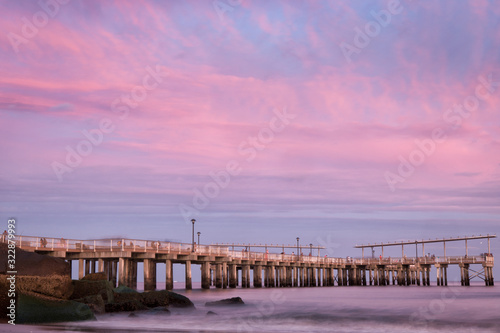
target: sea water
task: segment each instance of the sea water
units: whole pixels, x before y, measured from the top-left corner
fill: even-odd
[[[500,288],[479,285],[468,287],[456,285],[447,287],[399,286],[372,286],[293,288],[229,289],[194,290],[190,291],[179,289],[173,290],[188,297],[195,303],[195,309],[170,308],[171,314],[161,311],[138,311],[131,318],[129,313],[108,314],[98,315],[96,321],[70,323],[36,327],[44,331],[65,332],[79,331],[94,332],[349,332],[479,332],[500,332]],[[241,297],[246,305],[214,307],[205,307],[205,302],[218,300],[237,296]],[[209,316],[208,311],[216,313]]]

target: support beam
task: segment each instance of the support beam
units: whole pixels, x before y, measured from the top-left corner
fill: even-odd
[[[262,266],[260,265],[255,265],[253,269],[253,275],[254,281],[253,283],[255,288],[261,288],[262,286]]]
[[[98,260],[98,272],[105,272],[104,267],[104,260],[100,258]]]
[[[222,264],[218,263],[220,264],[216,264],[216,288],[222,288],[222,282],[223,284],[222,277]]]
[[[144,290],[147,291],[156,290],[156,264],[153,260],[149,259],[145,259],[143,264],[144,268]]]
[[[237,272],[237,268],[236,264],[230,264],[229,267],[229,287],[232,288],[236,288],[237,284],[238,275]]]
[[[79,279],[82,279],[84,276],[84,266],[85,264],[84,259],[79,259],[79,266],[78,275]]]
[[[229,284],[228,269],[228,265],[225,261],[222,265],[223,283],[223,288],[225,289],[227,288]]]
[[[185,289],[188,290],[192,290],[192,276],[191,265],[191,261],[187,260],[185,264]]]
[[[202,289],[210,289],[210,263],[208,262],[203,262],[201,266],[201,271],[202,285]]]
[[[171,260],[170,259],[166,259],[168,260],[165,260],[166,266],[166,290],[172,290],[173,288],[173,264]]]
[[[109,264],[111,264],[111,282],[114,288],[118,287],[117,286],[118,265],[118,261],[113,261]]]
[[[242,288],[247,288],[247,276],[246,271],[248,266],[246,265],[242,265],[241,274]]]
[[[133,289],[137,289],[137,268],[138,264],[137,261],[131,260],[129,260],[130,267],[128,279],[128,286]]]
[[[121,285],[128,286],[129,265],[129,260],[125,258],[119,258],[119,262],[118,265],[119,270],[118,285]]]
[[[250,265],[247,265],[246,274],[247,288],[250,288]]]

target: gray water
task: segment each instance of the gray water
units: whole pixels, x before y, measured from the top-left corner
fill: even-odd
[[[160,311],[136,312],[136,317],[128,317],[129,313],[98,315],[98,321],[63,324],[44,328],[50,331],[59,332],[83,331],[92,332],[357,332],[500,332],[500,287],[485,287],[480,285],[468,287],[455,286],[443,287],[401,287],[397,286],[292,288],[256,289],[197,290],[187,291],[180,289],[175,291],[190,298],[196,306],[196,310],[177,309],[173,308],[170,315]],[[241,306],[205,307],[205,302],[236,296],[240,296],[246,304]],[[207,311],[214,311],[218,315],[207,315]]]

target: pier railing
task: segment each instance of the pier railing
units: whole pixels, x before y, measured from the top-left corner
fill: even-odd
[[[483,254],[479,256],[457,256],[435,257],[426,256],[422,257],[382,258],[340,258],[290,254],[249,251],[241,251],[233,250],[230,246],[212,245],[195,245],[194,252],[190,243],[184,243],[148,240],[122,239],[83,240],[30,236],[16,236],[16,245],[22,249],[40,251],[92,252],[103,251],[121,251],[166,253],[208,255],[213,255],[230,257],[235,259],[248,260],[312,263],[317,264],[364,265],[402,265],[429,264],[457,264],[461,263],[474,264],[493,263],[493,256],[489,254]],[[6,235],[1,235],[2,242],[6,242]]]

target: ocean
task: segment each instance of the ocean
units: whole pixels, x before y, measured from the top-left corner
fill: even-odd
[[[128,313],[98,315],[96,321],[70,323],[42,326],[33,326],[24,331],[18,326],[16,332],[73,332],[77,331],[94,332],[343,332],[441,332],[500,332],[500,288],[477,285],[466,287],[454,285],[446,287],[359,286],[342,287],[235,289],[187,290],[179,289],[173,290],[188,297],[195,303],[196,309],[192,310],[171,308],[171,314],[161,311],[138,312],[131,318]],[[218,300],[238,296],[246,303],[240,306],[206,307],[205,302]],[[207,311],[214,311],[215,315],[208,315]],[[180,288],[182,284],[176,284],[176,288]],[[200,287],[193,283],[193,288]]]

